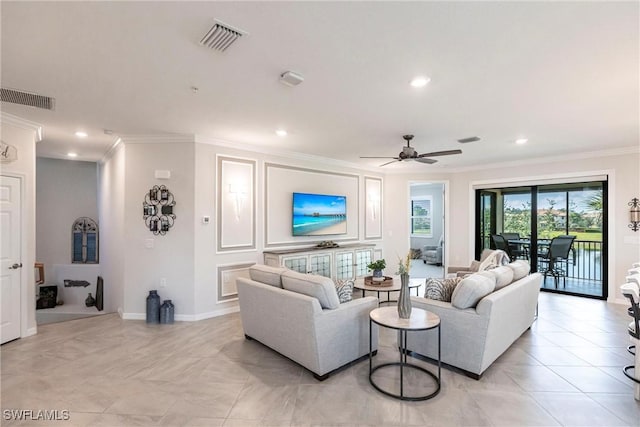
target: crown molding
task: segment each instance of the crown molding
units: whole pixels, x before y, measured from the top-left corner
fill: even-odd
[[[561,160],[556,156],[541,157],[519,160],[498,162],[494,163],[454,168],[448,168],[446,172],[453,173],[458,173],[474,171],[478,170],[497,169],[544,163],[552,163]],[[568,153],[562,155],[570,155],[572,160],[581,159],[585,159],[607,157],[635,154],[640,154],[640,146],[630,146],[618,148],[586,152]],[[442,172],[445,172],[443,168]]]
[[[23,129],[35,131],[36,138],[35,142],[40,142],[43,138],[43,129],[42,125],[32,121],[27,120],[17,116],[16,116],[4,112],[0,113],[1,122],[18,127]]]
[[[168,143],[195,143],[195,136],[191,134],[150,134],[148,135],[120,135],[121,142],[125,144]]]
[[[103,155],[101,159],[100,159],[98,163],[103,164],[109,159],[112,157],[118,147],[122,142],[122,140],[120,137],[116,137],[113,143]]]
[[[341,167],[355,169],[361,171],[367,171],[379,174],[385,173],[373,167],[367,167],[357,164],[341,160],[306,154],[289,151],[271,147],[258,146],[244,143],[241,145],[227,141],[213,138],[200,138],[196,136],[196,143],[200,143],[208,145],[212,145],[232,149],[282,157],[295,160],[324,164],[333,167]]]

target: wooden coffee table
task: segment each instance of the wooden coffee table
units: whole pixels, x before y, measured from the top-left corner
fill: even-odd
[[[362,291],[362,296],[364,297],[366,291],[376,292],[379,300],[379,304],[397,302],[397,300],[390,300],[390,292],[399,292],[401,284],[399,276],[394,276],[390,286],[387,285],[388,281],[384,281],[382,285],[373,285],[365,284],[365,279],[358,279],[354,285],[354,289],[358,289]],[[424,278],[410,278],[409,285],[409,290],[416,289],[416,296],[419,296],[419,287],[425,283],[426,279]],[[380,292],[387,292],[387,300],[380,300]]]

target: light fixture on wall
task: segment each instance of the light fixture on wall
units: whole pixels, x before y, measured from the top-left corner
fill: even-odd
[[[229,184],[229,192],[235,199],[235,208],[236,220],[240,221],[240,214],[242,207],[243,201],[246,197],[247,193],[247,189],[241,185],[233,184]]]
[[[377,218],[377,214],[379,202],[379,198],[377,194],[373,193],[369,193],[367,197],[369,204],[371,208],[371,219],[374,220]]]
[[[634,231],[638,231],[640,228],[640,203],[639,205],[640,200],[637,198],[633,198],[627,205],[630,206],[629,215],[629,220],[630,222],[628,226]]]

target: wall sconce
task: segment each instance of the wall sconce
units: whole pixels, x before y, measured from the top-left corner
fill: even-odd
[[[633,198],[627,205],[630,206],[629,215],[629,219],[630,223],[629,223],[628,227],[632,229],[634,232],[640,230],[640,203],[639,205],[640,200],[637,198]]]
[[[371,208],[371,220],[375,220],[377,216],[377,212],[379,203],[379,199],[378,195],[374,193],[370,193],[369,195],[368,193],[368,198],[369,204]]]
[[[246,197],[247,191],[246,187],[241,186],[233,184],[229,184],[229,194],[233,195],[235,200],[235,208],[236,220],[239,221],[240,219],[240,214],[242,207],[243,201]]]

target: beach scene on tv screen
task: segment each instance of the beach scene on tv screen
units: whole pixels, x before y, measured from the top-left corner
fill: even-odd
[[[314,235],[322,235],[345,234],[347,231],[346,212],[346,196],[340,196],[316,194],[297,193],[293,193],[293,236]]]

